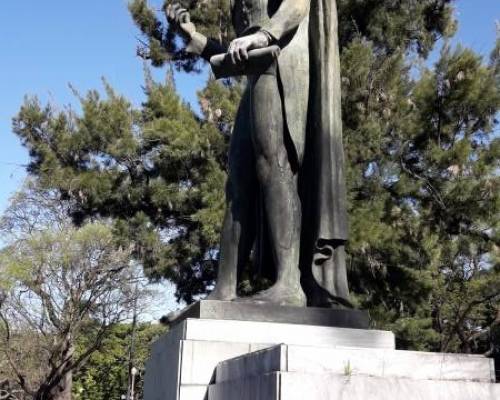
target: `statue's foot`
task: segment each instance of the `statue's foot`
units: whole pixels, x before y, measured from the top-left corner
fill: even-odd
[[[287,306],[305,307],[307,303],[306,297],[300,285],[291,287],[276,284],[268,289],[257,293],[254,295],[247,297],[239,298],[234,301],[238,302],[259,303],[266,303]]]

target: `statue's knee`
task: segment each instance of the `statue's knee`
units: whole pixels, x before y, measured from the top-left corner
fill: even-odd
[[[272,168],[271,164],[267,158],[263,156],[257,158],[256,166],[257,170],[257,174],[260,182],[263,182],[268,181],[272,172]]]
[[[281,145],[277,155],[277,166],[281,171],[286,170],[287,172],[290,168],[290,164],[288,156],[288,153],[284,145],[282,147]]]

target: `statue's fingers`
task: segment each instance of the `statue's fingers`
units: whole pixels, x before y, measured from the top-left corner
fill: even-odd
[[[178,18],[181,24],[182,23],[190,23],[190,15],[188,11],[186,10],[179,14]]]
[[[177,14],[177,11],[182,7],[179,3],[175,3],[171,5],[170,9],[170,13],[173,17],[173,19],[175,19]]]
[[[175,18],[177,23],[182,23],[182,17],[186,12],[187,14],[187,9],[183,8],[181,8],[176,11],[176,15]]]
[[[182,5],[176,2],[177,3],[172,4],[172,7],[171,7],[174,13],[180,8],[182,8]]]
[[[244,47],[240,47],[238,52],[240,60],[247,60],[248,58],[248,53],[246,48]]]
[[[176,3],[172,5],[169,5],[168,8],[168,17],[171,21],[175,22],[176,18],[176,11],[180,6],[180,5]]]
[[[235,65],[237,64],[236,55],[236,51],[233,49],[234,50],[230,51],[230,56],[232,64]]]
[[[238,63],[242,61],[241,54],[241,46],[236,46],[235,51],[234,49],[235,58],[237,62]]]
[[[171,4],[168,4],[165,10],[167,18],[170,21],[174,19],[174,15],[173,13]]]

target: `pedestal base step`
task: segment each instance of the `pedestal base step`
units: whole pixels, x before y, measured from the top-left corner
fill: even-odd
[[[494,369],[492,360],[479,356],[372,349],[340,348],[327,348],[279,345],[219,363],[216,369],[215,380],[209,387],[207,400],[297,400],[301,399],[322,400],[468,400],[494,400],[500,398],[500,385],[494,384]]]
[[[354,400],[496,400],[500,398],[500,385],[490,383],[463,381],[416,380],[404,378],[385,378],[365,376],[345,376],[333,374],[313,374],[290,372],[276,372],[262,375],[210,385],[208,392],[208,400]]]
[[[220,362],[216,367],[215,377],[217,383],[236,380],[276,372],[296,372],[312,374],[324,373],[350,376],[364,375],[383,378],[406,378],[418,380],[472,381],[490,383],[495,381],[493,359],[489,359],[482,356],[379,349],[336,347],[332,348],[312,346],[279,345]]]

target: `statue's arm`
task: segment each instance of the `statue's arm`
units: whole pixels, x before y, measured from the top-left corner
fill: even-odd
[[[217,42],[208,38],[196,30],[196,26],[191,22],[189,12],[178,3],[174,3],[167,6],[165,10],[168,21],[172,24],[175,24],[179,32],[188,42],[186,49],[187,52],[200,56],[206,60],[209,61],[211,57],[217,54],[225,53],[228,50],[222,46]]]
[[[306,17],[309,10],[309,6],[310,0],[283,0],[280,6],[276,12],[267,23],[262,26],[261,30],[270,35],[274,40],[279,41],[287,34],[298,28],[303,19]]]
[[[200,56],[208,62],[212,56],[219,54],[226,53],[227,49],[214,40],[210,39],[198,32],[194,32],[190,37],[190,40],[186,48],[186,52],[188,52]]]
[[[294,31],[308,14],[310,0],[283,0],[275,14],[270,19],[268,23],[264,24],[259,31],[252,34],[234,39],[229,46],[228,51],[232,64],[236,65],[248,59],[249,57],[248,51],[254,49],[261,49],[280,41],[286,35]],[[275,53],[272,49],[270,52]]]

